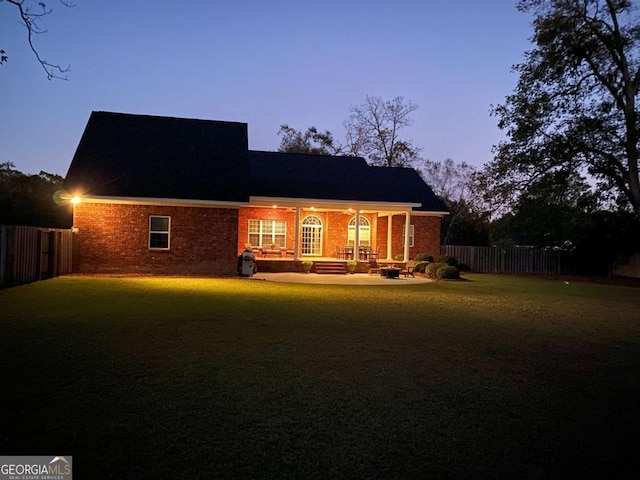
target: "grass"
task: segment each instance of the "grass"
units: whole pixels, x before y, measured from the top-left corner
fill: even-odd
[[[116,278],[64,277],[0,291],[0,388],[4,407],[0,411],[0,454],[72,454],[78,477],[107,478],[590,478],[635,476],[640,445],[640,292],[639,288],[510,276],[468,275],[470,281],[380,287],[285,284],[236,279]]]

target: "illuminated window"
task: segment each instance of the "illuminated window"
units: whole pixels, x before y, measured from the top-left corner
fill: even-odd
[[[301,237],[302,237],[301,248],[302,255],[313,255],[317,256],[322,254],[322,222],[320,218],[314,215],[311,215],[304,218],[302,222],[302,226]]]
[[[170,243],[170,216],[149,216],[149,249],[153,249],[168,250]]]
[[[281,220],[249,220],[248,233],[248,242],[253,246],[267,247],[273,244],[277,244],[281,247],[286,247],[286,222]]]
[[[409,225],[409,246],[412,247],[414,246],[414,225]],[[406,223],[402,228],[403,235],[402,239],[402,243],[404,246],[405,242]]]
[[[360,216],[359,219],[360,226],[359,231],[359,238],[360,246],[371,246],[371,229],[369,220],[365,216]],[[356,217],[353,217],[350,221],[348,227],[348,245],[354,246],[355,242],[355,231]]]

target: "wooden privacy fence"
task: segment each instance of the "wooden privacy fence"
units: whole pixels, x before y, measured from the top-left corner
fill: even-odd
[[[640,278],[640,254],[636,253],[627,258],[621,259],[621,261],[615,263],[611,268],[611,274],[617,276],[636,278]]]
[[[0,230],[0,288],[19,285],[74,272],[74,234],[72,230],[17,226],[9,226],[1,225]]]
[[[461,263],[467,264],[474,271],[485,273],[537,274],[548,275],[554,275],[562,273],[562,252],[557,250],[518,247],[511,248],[491,247],[459,246],[445,245],[441,247],[442,254],[454,257]]]

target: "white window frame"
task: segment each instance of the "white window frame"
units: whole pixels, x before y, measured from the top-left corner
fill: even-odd
[[[360,223],[359,228],[359,236],[360,246],[371,246],[371,223],[369,219],[365,216],[359,216]],[[348,227],[348,232],[347,245],[354,246],[355,242],[355,227],[356,217],[354,216],[349,220]]]
[[[413,224],[409,224],[409,247],[414,247],[414,234],[415,230]],[[402,245],[406,244],[405,243],[406,228],[406,224],[403,224],[402,229]]]
[[[301,234],[302,238],[301,245],[301,251],[303,256],[321,256],[323,251],[323,231],[324,225],[322,219],[316,215],[308,215],[301,221]]]
[[[171,228],[171,217],[163,215],[149,215],[149,224],[148,247],[151,250],[170,250],[170,246],[171,234],[170,236]],[[152,235],[166,235],[167,241],[167,247],[153,247],[151,241]],[[168,220],[167,225],[167,230],[152,230],[152,219],[156,219],[154,218],[166,219]]]
[[[248,223],[247,240],[248,243],[255,247],[267,247],[273,244],[278,244],[285,249],[287,244],[287,222],[284,220],[273,220],[249,219]],[[263,236],[271,234],[271,240],[266,244],[263,243]],[[258,244],[251,243],[251,235],[258,235]],[[252,222],[258,222],[257,231],[252,231]],[[277,236],[285,238],[284,239],[281,245],[276,239]],[[276,224],[280,224],[284,233],[279,233]],[[270,225],[269,229],[264,227]]]

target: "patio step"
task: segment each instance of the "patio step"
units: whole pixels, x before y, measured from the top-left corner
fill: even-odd
[[[346,274],[346,267],[344,262],[315,262],[315,270],[316,274]]]

